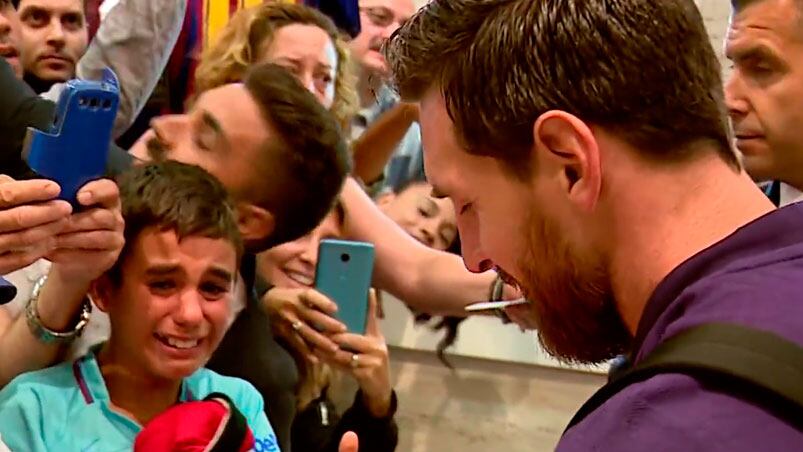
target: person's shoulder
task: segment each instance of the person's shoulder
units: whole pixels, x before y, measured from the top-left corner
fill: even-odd
[[[70,363],[64,364],[38,371],[25,373],[15,378],[0,391],[0,431],[11,450],[42,450],[32,445],[39,445],[48,438],[60,438],[70,409],[70,403],[79,396],[75,380],[71,378]],[[53,421],[46,424],[45,419]]]
[[[750,451],[755,450],[774,451],[803,449],[803,433],[755,404],[710,387],[703,386],[693,378],[679,374],[663,374],[629,386],[618,393],[566,433],[557,447],[557,451],[613,450],[620,451],[666,450],[703,451]]]
[[[800,282],[803,277],[803,257],[797,259],[749,268],[734,269],[713,275],[683,291],[679,297],[663,315],[654,332],[665,338],[691,327],[705,323],[716,322],[732,323],[774,333],[803,347],[803,293],[800,289]]]

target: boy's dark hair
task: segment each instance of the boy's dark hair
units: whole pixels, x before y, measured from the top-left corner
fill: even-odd
[[[264,242],[255,245],[258,252],[303,236],[316,227],[331,209],[351,168],[351,162],[346,143],[337,121],[291,73],[278,65],[267,63],[258,65],[249,71],[244,80],[245,87],[257,102],[266,120],[277,134],[264,144],[263,159],[252,163],[264,174],[264,182],[257,193],[251,195],[253,200],[273,214],[275,219],[275,230]]]
[[[679,162],[695,158],[700,151],[714,148],[720,157],[736,169],[740,166],[731,145],[719,63],[711,45],[700,14],[693,0],[432,0],[391,37],[384,51],[401,96],[407,100],[418,100],[432,87],[442,94],[458,140],[471,153],[499,159],[518,178],[530,177],[534,121],[549,110],[563,110],[590,124],[606,128],[640,151],[643,157],[662,162]]]
[[[121,283],[121,266],[137,237],[143,230],[152,227],[165,231],[172,230],[181,239],[191,236],[226,239],[235,247],[239,261],[244,249],[237,223],[234,205],[225,188],[217,179],[200,167],[172,161],[164,161],[133,168],[118,178],[123,218],[125,222],[124,234],[125,245],[116,264],[108,273],[115,284]]]

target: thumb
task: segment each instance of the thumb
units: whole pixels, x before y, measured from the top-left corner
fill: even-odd
[[[370,337],[377,337],[381,335],[377,316],[377,310],[378,303],[375,289],[371,288],[368,295],[368,315],[366,325],[366,335]]]
[[[353,432],[349,431],[344,434],[341,440],[338,452],[358,452],[359,441],[357,435]]]

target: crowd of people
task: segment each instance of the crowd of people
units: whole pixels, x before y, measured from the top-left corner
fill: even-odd
[[[734,0],[725,47],[734,68],[725,80],[694,0],[542,0],[432,0],[417,12],[412,0],[218,2],[189,0],[0,0],[0,389],[0,450],[177,450],[198,443],[211,450],[393,451],[398,444],[397,401],[390,374],[388,347],[380,329],[382,291],[392,294],[421,316],[443,316],[451,340],[468,303],[525,297],[528,301],[495,313],[536,336],[548,353],[568,362],[604,363],[618,356],[623,365],[573,419],[556,448],[560,450],[793,450],[803,446],[803,398],[794,388],[803,376],[803,210],[803,135],[795,130],[803,99],[803,4],[798,0]],[[108,154],[107,177],[89,182],[78,192],[76,206],[62,200],[59,185],[34,173],[23,158],[28,128],[48,130],[66,81],[98,78],[106,67],[118,74],[120,101]],[[319,244],[329,238],[370,242],[377,250],[365,332],[350,331],[337,319],[338,305],[314,288]],[[332,399],[340,378],[352,379],[358,388],[348,409],[340,413]],[[222,24],[211,14],[223,8],[229,13]]]

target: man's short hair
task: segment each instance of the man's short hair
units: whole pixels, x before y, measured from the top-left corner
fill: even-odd
[[[700,13],[692,0],[609,0],[605,1],[525,0],[433,0],[392,36],[384,50],[401,96],[409,100],[419,99],[432,85],[442,91],[457,137],[470,153],[492,157],[504,162],[516,177],[529,176],[534,121],[548,110],[563,110],[591,124],[606,128],[650,158],[662,161],[680,161],[695,154],[701,142],[715,146],[719,155],[736,169],[739,164],[731,146],[719,64],[709,40]]]
[[[267,63],[255,67],[247,73],[244,82],[246,88],[256,101],[266,119],[279,136],[270,138],[265,145],[259,161],[253,162],[255,166],[264,176],[264,182],[252,199],[272,213],[275,219],[275,231],[257,248],[266,249],[302,237],[316,227],[331,209],[347,175],[350,171],[350,158],[343,134],[333,115],[322,106],[317,100],[290,72],[278,65]]]
[[[147,228],[154,227],[164,231],[174,231],[181,240],[192,235],[216,239],[224,239],[234,246],[239,260],[243,252],[243,245],[237,223],[234,205],[225,187],[213,176],[200,167],[173,161],[163,161],[131,168],[118,179],[124,224],[125,245],[116,264],[109,272],[111,279],[118,285],[121,281],[121,267],[138,235]]]

